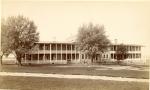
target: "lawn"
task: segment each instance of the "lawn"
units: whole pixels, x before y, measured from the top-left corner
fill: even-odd
[[[32,77],[19,77],[5,76],[1,76],[0,79],[0,89],[12,89],[31,90],[29,89],[36,90],[68,90],[149,90],[149,86],[148,83],[132,82],[111,81],[97,80],[90,80],[72,79],[66,79],[50,78]]]
[[[130,70],[105,70],[105,68],[103,67],[58,67],[63,65],[36,65],[26,66],[22,66],[18,67],[17,65],[3,65],[0,70],[0,71],[9,72],[20,72],[35,73],[44,73],[48,74],[46,73],[55,74],[63,74],[78,75],[87,75],[102,76],[106,76],[121,77],[137,78],[143,78],[148,79],[149,77],[149,73],[148,71],[144,71]],[[96,70],[99,69],[101,70]]]

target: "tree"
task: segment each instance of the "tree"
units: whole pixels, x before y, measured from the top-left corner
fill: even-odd
[[[124,59],[128,58],[128,51],[125,45],[121,44],[116,46],[118,47],[117,48],[115,54],[116,54],[116,58],[118,62],[119,65],[120,61],[121,60],[126,60]]]
[[[99,53],[100,53],[100,55],[107,50],[107,48],[110,43],[110,42],[106,35],[105,36],[104,26],[100,25],[96,24],[98,25],[94,25],[91,23],[87,24],[89,25],[84,25],[79,28],[77,39],[77,47],[79,51],[80,49],[80,51],[85,53],[86,54],[91,58],[91,62],[93,63],[93,60],[96,58],[96,54]]]
[[[2,21],[1,26],[1,50],[0,54],[1,52],[0,57],[0,64],[2,64],[2,59],[4,55],[6,56],[10,54],[11,50],[10,52],[10,48],[9,39],[8,30],[6,30],[6,23],[4,19],[0,20]]]
[[[1,23],[5,25],[2,25],[2,33],[6,32],[6,37],[4,37],[3,36],[2,41],[4,40],[4,42],[2,42],[2,48],[4,48],[4,43],[7,48],[7,50],[11,51],[15,56],[17,60],[19,65],[21,65],[21,60],[25,54],[25,53],[29,52],[32,47],[34,47],[35,44],[34,43],[39,41],[39,34],[36,30],[37,28],[34,23],[34,22],[25,17],[18,15],[20,16],[12,16],[7,18],[5,22],[3,22]],[[4,49],[3,52],[7,51]],[[6,42],[5,40],[6,38]]]

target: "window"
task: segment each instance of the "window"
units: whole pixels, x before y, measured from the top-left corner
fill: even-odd
[[[44,50],[44,44],[39,44],[39,50]]]
[[[112,45],[111,47],[111,51],[114,51],[114,47]]]
[[[132,47],[130,45],[130,51],[132,51]]]
[[[108,54],[107,53],[106,58],[108,58]]]
[[[57,54],[57,60],[61,60],[61,54]]]
[[[71,50],[71,45],[67,45],[67,50]]]
[[[133,54],[133,58],[135,58],[135,54]]]
[[[103,57],[105,58],[105,53]]]
[[[50,50],[50,45],[49,44],[45,44],[45,50]]]
[[[133,51],[135,51],[135,46],[133,46]]]
[[[50,55],[48,54],[45,55],[45,60],[50,60]]]
[[[66,45],[63,44],[62,46],[62,50],[66,50]]]
[[[128,58],[130,59],[131,58],[131,54],[128,54]]]
[[[117,50],[115,45],[114,47],[114,51],[116,51]]]
[[[72,45],[72,50],[75,50],[75,45]]]
[[[136,58],[138,58],[138,54],[136,52]]]
[[[141,58],[141,54],[139,54],[139,58]]]
[[[111,59],[115,59],[113,57],[113,54],[111,54]]]
[[[141,47],[139,45],[139,51],[141,51]]]
[[[61,44],[57,44],[57,50],[61,50]]]
[[[136,46],[136,51],[138,51],[138,46]]]
[[[52,44],[51,47],[52,50],[56,50],[56,44]]]

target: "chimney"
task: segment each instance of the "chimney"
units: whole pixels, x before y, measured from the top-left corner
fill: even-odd
[[[114,40],[115,44],[118,44],[118,40],[116,39]]]
[[[56,37],[53,37],[53,42],[56,42]]]

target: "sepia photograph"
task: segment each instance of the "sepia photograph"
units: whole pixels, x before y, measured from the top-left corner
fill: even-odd
[[[0,90],[149,90],[149,74],[150,52],[150,1],[146,0],[105,0],[36,0],[0,0],[0,24],[1,22],[0,29]]]

